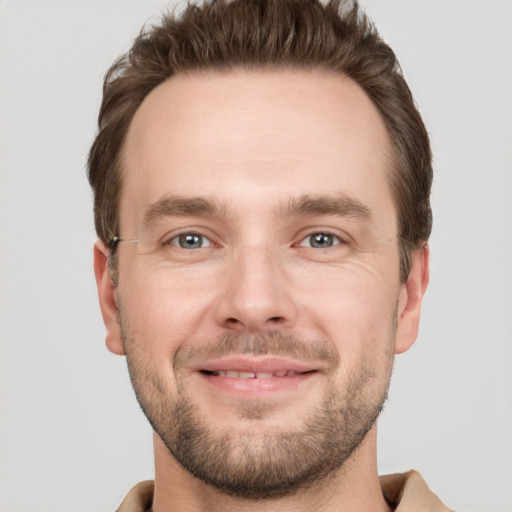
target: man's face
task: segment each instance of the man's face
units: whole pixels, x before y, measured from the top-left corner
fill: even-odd
[[[420,304],[410,304],[407,285],[400,285],[396,213],[387,179],[392,164],[387,130],[372,103],[355,83],[341,76],[284,72],[232,72],[176,76],[155,89],[138,109],[127,136],[123,158],[124,184],[120,208],[120,237],[140,242],[119,244],[119,284],[114,296],[99,249],[96,256],[103,262],[100,298],[107,327],[109,348],[116,353],[126,353],[131,376],[139,401],[155,430],[178,461],[199,478],[227,492],[253,497],[278,496],[338,469],[371,429],[385,398],[395,352],[405,350],[414,340]]]

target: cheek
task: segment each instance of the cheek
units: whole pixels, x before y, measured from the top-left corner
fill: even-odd
[[[357,268],[340,268],[323,278],[310,279],[301,299],[304,314],[315,331],[336,343],[341,356],[359,353],[367,347],[372,347],[377,353],[380,349],[388,351],[388,343],[393,334],[399,290],[398,282],[394,285],[381,274]]]
[[[206,317],[215,291],[219,287],[212,277],[199,276],[189,272],[172,272],[167,269],[154,269],[150,272],[142,268],[138,268],[134,266],[124,273],[120,273],[119,294],[124,315],[127,320],[130,335],[143,343],[157,343],[160,350],[176,349],[189,339],[195,337],[200,330],[200,326]]]

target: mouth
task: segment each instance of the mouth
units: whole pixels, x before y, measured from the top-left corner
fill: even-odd
[[[217,360],[205,362],[201,367],[196,368],[196,372],[206,383],[217,391],[245,395],[283,391],[293,389],[320,373],[319,369],[313,367],[309,364],[298,361],[279,358],[269,358],[225,357]]]
[[[266,379],[286,377],[292,377],[296,375],[300,375],[314,372],[317,370],[310,370],[302,372],[298,372],[293,370],[281,370],[274,372],[255,372],[231,370],[216,370],[218,371],[201,370],[202,374],[217,377],[224,377],[238,379]]]

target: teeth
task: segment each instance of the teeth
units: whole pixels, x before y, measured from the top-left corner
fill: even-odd
[[[251,372],[228,370],[220,370],[212,372],[212,376],[246,379],[252,379],[256,378],[261,379],[268,379],[274,377],[295,376],[301,372],[289,371],[265,372]]]

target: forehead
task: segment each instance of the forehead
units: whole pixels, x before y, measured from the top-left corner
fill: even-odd
[[[391,201],[387,180],[391,149],[386,129],[375,106],[358,85],[342,75],[315,72],[271,71],[232,71],[176,75],[162,84],[150,93],[136,112],[128,131],[123,154],[124,186],[121,202],[121,224],[136,222],[147,206],[170,194],[213,197],[242,205],[283,199],[284,194],[295,196],[341,192],[373,202]]]

